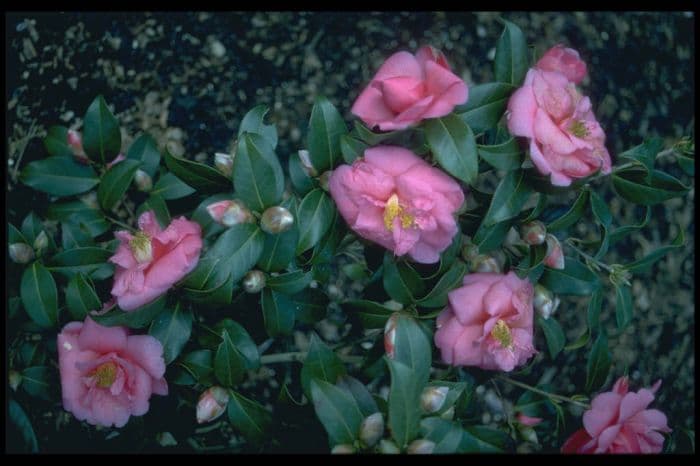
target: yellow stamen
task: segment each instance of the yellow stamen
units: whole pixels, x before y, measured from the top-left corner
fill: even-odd
[[[509,328],[503,320],[499,319],[496,323],[491,332],[491,336],[498,341],[503,348],[512,348],[513,344],[512,336]]]
[[[92,375],[96,378],[96,385],[100,388],[109,388],[113,384],[116,379],[117,373],[117,365],[113,362],[108,362],[99,366],[94,370]]]
[[[584,123],[579,120],[574,120],[569,127],[570,132],[575,136],[579,138],[584,138],[588,136],[589,132]]]
[[[134,234],[133,238],[129,241],[129,245],[137,262],[142,263],[148,262],[152,260],[152,250],[151,239],[146,234],[141,231],[139,231]]]
[[[393,194],[388,200],[386,204],[383,218],[385,227],[389,231],[393,231],[393,222],[396,217],[400,217],[401,227],[404,228],[408,228],[413,225],[414,217],[403,212],[403,210],[399,204],[399,200],[397,194]]]

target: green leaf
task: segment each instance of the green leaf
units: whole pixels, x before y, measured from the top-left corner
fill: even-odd
[[[420,398],[425,383],[417,377],[413,369],[399,361],[386,358],[391,374],[391,382],[388,401],[388,424],[393,438],[402,450],[417,436],[421,417]]]
[[[365,300],[348,300],[341,304],[342,307],[348,315],[356,314],[365,329],[378,328],[384,328],[386,321],[395,311],[373,301]]]
[[[528,67],[528,52],[527,43],[524,34],[518,26],[508,20],[503,20],[505,28],[497,43],[495,58],[495,76],[497,81],[508,83],[516,86],[520,86],[525,77]]]
[[[261,301],[265,328],[270,337],[274,337],[278,335],[286,335],[291,333],[293,329],[295,321],[295,304],[284,294],[273,291],[269,289],[263,289]]]
[[[365,386],[358,380],[348,375],[340,375],[335,386],[344,390],[352,396],[356,402],[363,416],[366,417],[380,411],[374,399]]]
[[[50,272],[39,262],[35,262],[24,270],[21,281],[20,291],[23,307],[31,319],[39,326],[45,328],[49,328],[55,326],[58,322],[58,302],[56,284]]]
[[[358,158],[362,157],[365,150],[369,147],[366,143],[347,134],[340,135],[340,148],[343,159],[347,164],[351,164]]]
[[[587,321],[591,334],[592,334],[595,329],[596,332],[600,331],[600,322],[599,318],[602,307],[603,297],[603,292],[602,288],[598,288],[591,296],[587,310]]]
[[[245,367],[249,370],[257,370],[260,366],[260,356],[257,346],[248,333],[245,328],[233,320],[227,318],[218,323],[215,328],[221,333],[227,331],[231,340],[238,351],[243,357],[245,361]]]
[[[22,234],[25,239],[26,237],[27,244],[32,245],[41,232],[45,230],[44,226],[40,218],[32,211],[25,218],[22,223],[21,228]],[[47,236],[50,236],[47,231]]]
[[[213,352],[207,349],[202,349],[191,352],[185,355],[177,364],[185,373],[189,375],[194,382],[203,384],[210,377],[214,370],[213,367]]]
[[[469,88],[469,98],[466,104],[457,107],[455,110],[460,117],[476,134],[482,133],[487,130],[496,126],[503,115],[510,95],[517,88],[511,84],[500,82],[494,82],[477,85]]]
[[[482,223],[486,226],[490,226],[515,217],[519,214],[523,206],[527,201],[532,193],[531,189],[524,181],[525,176],[523,171],[509,171],[502,179],[495,191],[488,210]]]
[[[22,372],[22,381],[21,386],[30,396],[39,398],[50,401],[51,397],[50,388],[51,390],[51,380],[53,371],[50,367],[42,366],[26,367]]]
[[[121,135],[119,123],[107,106],[103,96],[99,95],[93,101],[87,110],[83,120],[83,129],[82,142],[85,153],[93,160],[99,159],[103,165],[112,160],[120,153],[121,147]]]
[[[501,453],[514,449],[512,438],[506,433],[500,430],[497,430],[482,426],[469,426],[464,429],[463,438],[459,448],[459,453]]]
[[[477,147],[479,156],[495,169],[504,171],[517,170],[521,165],[523,161],[523,154],[516,139],[512,137],[501,144],[493,145],[478,145]]]
[[[160,341],[163,347],[163,355],[166,365],[169,364],[176,359],[189,339],[192,329],[193,315],[190,310],[183,310],[178,302],[174,309],[166,309],[161,312],[156,319],[152,322],[148,333]]]
[[[382,142],[387,140],[401,133],[403,131],[393,131],[376,133],[362,124],[359,120],[354,120],[354,127],[351,135],[371,147],[378,145]]]
[[[127,159],[131,159],[141,161],[141,166],[140,168],[150,176],[154,177],[158,170],[161,156],[155,141],[149,134],[143,132],[137,139],[133,141],[126,155]]]
[[[335,213],[335,208],[331,199],[320,189],[314,189],[305,196],[298,209],[297,218],[297,223],[299,226],[299,239],[296,250],[296,254],[301,254],[317,244],[330,227]]]
[[[18,359],[19,365],[24,367],[44,365],[46,360],[46,352],[42,349],[44,345],[42,341],[25,341],[19,346]]]
[[[214,371],[217,379],[226,387],[232,387],[241,381],[245,375],[246,365],[245,359],[236,347],[229,335],[227,330],[223,330],[222,335],[222,341],[219,345],[214,360]]]
[[[297,193],[303,196],[314,188],[314,182],[305,171],[298,153],[293,153],[289,155],[288,168],[292,185]]]
[[[616,294],[616,311],[615,311],[617,327],[620,331],[624,330],[631,322],[633,315],[633,308],[632,299],[629,286],[621,284],[615,286]]]
[[[363,419],[362,414],[357,403],[350,393],[327,382],[319,379],[312,379],[310,383],[311,396],[316,414],[329,435],[330,443],[334,445],[341,444],[351,444],[358,438],[359,428]]]
[[[583,214],[589,194],[589,190],[583,189],[576,200],[569,210],[563,215],[554,220],[547,225],[547,230],[551,232],[565,229],[574,224]]]
[[[289,295],[295,294],[300,292],[308,286],[312,279],[311,273],[299,270],[283,274],[269,277],[267,281],[267,287],[274,291],[275,291]]]
[[[604,201],[597,193],[592,191],[590,193],[591,209],[593,214],[595,218],[600,224],[606,228],[610,228],[612,220],[612,216],[609,209],[607,205]]]
[[[94,242],[87,228],[84,224],[71,221],[61,223],[62,245],[63,249],[65,250],[82,247],[89,247],[94,246]]]
[[[422,437],[435,443],[432,454],[448,454],[457,452],[465,431],[457,424],[451,421],[445,420],[438,417],[429,417],[423,419],[420,423],[420,428]]]
[[[478,174],[478,160],[476,143],[471,128],[454,113],[444,117],[426,120],[424,124],[426,138],[436,161],[450,174],[468,184],[472,184]]]
[[[311,397],[311,381],[315,379],[327,382],[331,384],[335,384],[339,377],[346,374],[346,370],[340,358],[320,340],[316,334],[312,332],[309,348],[304,361],[300,374],[302,387],[307,397]]]
[[[673,198],[683,196],[688,192],[689,188],[676,178],[664,172],[657,170],[652,170],[649,183],[646,180],[648,175],[644,169],[631,169],[619,172],[612,176],[614,189],[618,195],[631,202],[643,205],[654,205]]]
[[[326,317],[328,305],[328,298],[321,290],[308,288],[288,298],[295,304],[296,320],[310,325],[314,325],[319,321]]]
[[[317,97],[311,112],[308,129],[307,142],[311,163],[318,172],[320,174],[329,169],[333,169],[341,159],[340,137],[349,132],[341,115],[332,103],[324,97]]]
[[[99,247],[81,247],[64,251],[55,255],[52,259],[48,266],[49,270],[60,273],[70,278],[77,273],[84,273],[89,274],[106,263],[109,258],[114,254],[110,251]]]
[[[247,440],[257,444],[264,442],[268,437],[267,431],[272,423],[272,415],[258,402],[251,400],[232,390],[231,391],[227,412],[231,424],[235,429],[243,434]]]
[[[21,436],[24,443],[24,450],[34,453],[38,452],[38,442],[29,418],[21,406],[14,400],[10,398],[8,406],[8,417],[11,422],[16,428]],[[9,443],[8,446],[14,447],[14,443]]]
[[[283,233],[277,234],[271,234],[265,233],[265,237],[263,251],[256,265],[262,270],[268,272],[277,272],[286,268],[293,260],[296,254],[296,249],[299,237],[299,230],[296,223],[291,229]]]
[[[15,226],[8,222],[8,244],[21,243],[28,244],[32,245],[29,242],[24,236]]]
[[[90,282],[84,274],[78,273],[71,278],[65,291],[66,303],[68,309],[73,319],[82,321],[92,311],[99,311],[102,307],[102,303]]]
[[[140,161],[127,159],[114,165],[103,175],[99,185],[97,193],[99,202],[103,209],[109,211],[121,200],[131,183],[136,171],[141,165]]]
[[[600,333],[593,345],[589,354],[587,364],[586,389],[587,392],[593,391],[599,388],[604,384],[611,366],[611,355],[608,346],[607,338],[604,333]]]
[[[448,293],[461,285],[464,276],[467,271],[466,265],[461,261],[456,261],[452,266],[440,279],[431,291],[423,298],[418,300],[418,304],[422,307],[436,308],[437,307],[443,307],[447,304],[448,298]]]
[[[600,283],[596,274],[583,264],[575,259],[570,257],[565,257],[565,268],[561,270],[546,268],[540,280],[541,284],[556,294],[580,295],[584,296],[592,293],[600,287]]]
[[[164,155],[166,165],[171,172],[185,183],[194,189],[201,192],[208,193],[223,191],[230,189],[230,180],[215,169],[207,165],[171,155],[166,148]]]
[[[221,261],[217,267],[221,267],[225,270],[230,271],[230,278],[235,283],[239,281],[257,262],[262,253],[264,242],[264,234],[258,226],[253,224],[240,224],[227,229],[216,241],[207,254],[206,258],[217,258]]]
[[[104,314],[100,315],[91,315],[92,319],[101,325],[109,327],[116,326],[126,326],[130,328],[137,329],[143,328],[149,325],[153,320],[157,316],[163,311],[166,301],[166,295],[162,295],[157,299],[134,310],[130,311],[124,311],[116,307]]]
[[[49,157],[49,158],[29,163],[22,171],[20,177],[21,182],[32,188],[55,196],[62,197],[78,194],[88,191],[100,182],[93,169],[88,166],[79,164],[71,159],[64,157]]]
[[[69,221],[84,226],[89,235],[94,238],[108,231],[111,227],[100,211],[89,207],[81,201],[73,201],[69,202],[50,204],[47,211],[47,218],[56,221]]]
[[[427,383],[432,362],[432,348],[431,341],[416,320],[405,314],[399,314],[396,322],[393,360],[400,362],[408,367],[412,369],[413,373],[418,383],[424,385]]]
[[[158,181],[150,192],[152,195],[156,194],[166,200],[170,200],[179,199],[188,196],[196,191],[173,174],[169,172],[160,176]]]
[[[403,304],[408,304],[415,301],[415,296],[422,296],[425,292],[425,284],[419,274],[409,265],[405,262],[400,260],[396,260],[391,253],[386,253],[384,257],[383,268],[384,268],[383,281],[384,288],[389,296],[394,300]]]
[[[499,248],[505,239],[514,221],[511,219],[488,226],[487,227],[483,221],[474,235],[473,241],[478,247],[480,253],[485,253],[493,250]]]
[[[258,105],[250,110],[243,118],[240,124],[238,132],[239,140],[244,133],[250,133],[257,134],[267,139],[273,149],[277,146],[278,138],[277,131],[275,125],[268,125],[264,123],[264,118],[269,110],[267,106],[263,105]]]
[[[208,197],[199,204],[192,214],[191,220],[197,222],[202,228],[203,238],[209,238],[215,236],[226,230],[226,227],[215,222],[207,210],[207,207],[213,203],[225,200],[232,200],[234,196],[230,193],[222,193]]]
[[[650,139],[639,145],[624,152],[620,153],[618,157],[630,160],[643,166],[648,175],[644,180],[648,183],[650,182],[656,156],[664,147],[663,139],[657,137]]]
[[[61,126],[52,126],[48,128],[46,137],[43,140],[44,147],[50,156],[63,157],[71,158],[74,156],[72,148],[67,144],[68,128]]]
[[[631,273],[637,274],[648,271],[652,265],[666,255],[669,251],[685,246],[685,241],[684,234],[682,229],[679,229],[679,233],[670,245],[663,246],[658,248],[646,256],[636,261],[625,265],[625,269]]]
[[[618,228],[612,231],[609,236],[609,245],[611,246],[617,243],[627,235],[636,231],[637,231],[646,226],[651,218],[651,210],[652,210],[650,206],[645,206],[645,216],[641,223],[633,225],[625,225]]]
[[[558,354],[564,347],[566,342],[566,338],[562,328],[557,321],[553,318],[544,319],[538,316],[537,320],[538,324],[543,330],[549,351],[551,358],[555,359]]]
[[[268,207],[276,205],[282,200],[282,194],[284,190],[284,177],[281,166],[272,146],[266,138],[258,134],[250,133],[245,133],[238,142],[237,153],[233,163],[233,182],[236,196],[242,200],[251,210],[262,212]]]
[[[154,213],[159,224],[164,228],[170,224],[171,218],[167,205],[164,200],[160,195],[151,193],[146,201],[140,205],[136,212],[137,216],[139,216],[144,212],[152,210]]]

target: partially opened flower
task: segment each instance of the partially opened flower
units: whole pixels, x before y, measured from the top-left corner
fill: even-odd
[[[590,409],[583,414],[583,422],[584,428],[577,431],[564,442],[561,451],[565,453],[660,453],[663,447],[664,439],[663,433],[671,432],[665,415],[657,409],[646,409],[654,399],[654,395],[661,383],[660,379],[650,388],[643,388],[636,392],[629,392],[627,377],[621,377],[614,385],[612,391],[601,393],[592,400]]]

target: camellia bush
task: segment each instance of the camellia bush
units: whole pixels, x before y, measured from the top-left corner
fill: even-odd
[[[694,141],[687,137],[669,146],[653,138],[618,154],[607,150],[605,126],[581,82],[590,70],[575,50],[557,44],[543,54],[530,50],[519,27],[506,20],[495,53],[495,81],[469,86],[450,68],[449,58],[431,45],[390,55],[362,90],[350,110],[357,118],[348,125],[332,102],[319,95],[310,114],[304,147],[281,159],[276,151],[279,135],[264,106],[253,107],[241,120],[233,153],[216,153],[212,166],[172,155],[144,133],[124,148],[119,122],[99,95],[86,111],[79,131],[53,125],[44,139],[46,157],[21,167],[20,182],[46,195],[18,225],[8,224],[9,273],[21,276],[19,289],[8,289],[9,428],[16,434],[17,450],[44,451],[34,426],[46,422],[41,412],[61,406],[54,428],[84,439],[85,452],[92,441],[122,441],[126,452],[143,450],[153,439],[166,450],[248,452],[299,451],[302,444],[331,453],[473,453],[535,450],[568,453],[656,453],[668,451],[674,424],[653,402],[665,385],[637,386],[611,357],[617,335],[636,321],[630,280],[686,241],[682,231],[645,257],[609,264],[605,256],[617,243],[648,225],[653,205],[687,194],[694,171]],[[536,366],[554,366],[563,350],[583,353],[574,391],[564,393],[551,382],[525,382]],[[510,387],[515,396],[495,422],[483,421],[476,386]],[[640,206],[638,224],[620,224],[600,193],[606,183],[623,202]],[[577,320],[570,295],[588,299],[585,332],[568,342],[564,332]],[[661,157],[675,158],[671,174],[660,170],[654,163]],[[593,236],[577,237],[579,223],[592,226]],[[608,334],[604,316],[614,318],[617,334]]]

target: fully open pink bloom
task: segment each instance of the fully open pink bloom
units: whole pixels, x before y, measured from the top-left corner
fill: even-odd
[[[73,130],[69,130],[67,136],[67,144],[73,151],[74,156],[76,160],[84,164],[88,164],[89,159],[84,151],[82,144],[82,137],[80,132]],[[118,154],[117,157],[106,165],[107,169],[108,169],[127,158],[122,154]]]
[[[149,335],[130,335],[127,327],[103,327],[87,317],[84,322],[71,322],[64,327],[57,339],[63,406],[77,418],[94,425],[123,427],[131,415],[138,416],[145,414],[149,409],[149,400],[152,394],[168,395],[168,385],[164,378],[165,368],[162,345],[157,339]]]
[[[507,274],[487,273],[472,273],[464,277],[463,286],[450,292],[448,296],[448,307],[437,317],[437,330],[434,338],[436,346],[440,349],[443,361],[453,366],[476,366],[490,370],[512,371],[516,367],[523,364],[533,355],[537,353],[533,345],[533,286],[529,281],[521,279],[512,271]]]
[[[438,169],[431,166],[406,148],[393,146],[379,146],[365,150],[363,158],[358,159],[351,165],[340,165],[329,178],[329,190],[341,214],[348,224],[356,233],[393,251],[398,257],[407,254],[414,260],[421,263],[434,263],[439,260],[441,252],[449,246],[458,229],[453,213],[464,203],[464,194],[458,183]]]
[[[583,414],[583,427],[566,440],[561,449],[562,453],[661,453],[665,437],[660,432],[668,433],[672,431],[667,424],[667,418],[661,411],[654,409],[646,409],[654,399],[654,395],[661,383],[660,379],[649,389],[643,388],[636,392],[628,392],[628,377],[621,377],[614,385],[612,391],[601,393],[592,400],[591,409]]]
[[[576,84],[580,84],[587,72],[587,67],[584,61],[581,60],[579,54],[576,50],[570,48],[566,48],[562,45],[558,44],[547,51],[537,63],[535,68],[545,71],[555,71],[564,74],[568,80]]]
[[[581,95],[573,83],[569,81],[565,75],[559,72],[529,69],[523,86],[515,91],[508,102],[507,123],[511,134],[528,138],[530,154],[533,163],[542,174],[551,176],[551,184],[558,186],[569,186],[574,179],[587,177],[600,169],[604,173],[610,173],[611,167],[610,156],[605,146],[605,135],[591,109],[590,98]]]
[[[403,129],[418,123],[424,119],[441,117],[450,113],[456,105],[465,103],[468,98],[468,89],[463,80],[451,72],[450,67],[443,54],[428,45],[418,50],[415,56],[405,51],[396,53],[384,62],[370,83],[362,92],[353,105],[352,112],[371,128],[377,126],[383,131]]]
[[[161,229],[152,210],[143,213],[138,220],[140,230],[133,235],[126,231],[119,231],[114,234],[121,242],[115,253],[109,260],[116,264],[112,293],[121,309],[129,311],[148,303],[166,292],[174,284],[194,269],[198,262],[202,244],[200,225],[181,217],[173,220],[165,230]]]

